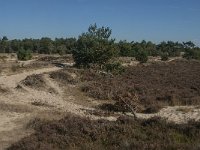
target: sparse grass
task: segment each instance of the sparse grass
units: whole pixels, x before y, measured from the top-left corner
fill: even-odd
[[[36,106],[49,107],[53,107],[53,106],[43,102],[39,101],[35,101],[31,103],[32,105]]]
[[[50,73],[50,78],[54,79],[55,80],[64,85],[68,83],[71,84],[75,84],[79,81],[71,75],[70,74],[70,73],[65,70],[60,70],[58,71],[57,71]]]
[[[44,89],[46,86],[46,84],[43,78],[43,75],[41,74],[34,74],[29,76],[28,76],[23,80],[21,82],[23,85],[34,88],[39,89]]]
[[[15,65],[17,64],[13,64],[11,67],[11,71],[14,72],[16,72],[21,68],[19,64]]]
[[[21,113],[28,113],[32,111],[32,109],[24,105],[16,105],[18,104],[14,105],[14,104],[0,103],[0,111],[12,112]]]
[[[179,112],[187,113],[193,111],[194,108],[182,107],[179,108],[175,110],[177,111],[181,111]]]

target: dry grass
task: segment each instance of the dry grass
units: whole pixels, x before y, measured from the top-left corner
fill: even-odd
[[[10,104],[4,103],[0,103],[0,111],[12,112],[21,113],[26,113],[34,111],[30,108],[24,105]]]
[[[180,112],[187,113],[193,111],[193,108],[190,108],[186,107],[188,108],[180,107],[182,108],[178,108],[177,111],[182,111]]]
[[[46,88],[46,82],[45,82],[42,74],[35,74],[28,76],[23,80],[20,82],[24,85],[32,88],[38,89],[42,89]]]
[[[31,103],[32,105],[36,106],[49,107],[55,107],[53,106],[48,104],[40,101],[35,101]]]
[[[2,87],[0,84],[0,94],[4,94],[10,92],[8,88]]]
[[[54,72],[50,73],[50,78],[54,79],[55,80],[59,83],[63,85],[68,84],[76,84],[78,81],[78,79],[72,76],[71,73],[70,73],[66,70],[61,70]]]

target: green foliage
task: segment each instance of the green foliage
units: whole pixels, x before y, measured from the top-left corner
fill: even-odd
[[[116,74],[124,72],[124,68],[121,64],[120,62],[110,62],[112,63],[107,63],[104,65],[104,69],[108,72],[112,72],[112,73]]]
[[[30,60],[32,57],[31,51],[29,50],[20,49],[17,53],[18,60],[24,60],[25,61],[26,60]]]
[[[65,45],[61,45],[57,47],[57,53],[62,56],[63,55],[66,53],[67,49]]]
[[[120,50],[120,56],[127,57],[135,56],[134,55],[134,50],[132,48],[132,44],[127,42],[128,41],[120,41],[118,44],[118,46]]]
[[[169,59],[168,54],[169,53],[162,53],[161,56],[161,60],[163,61],[167,61]]]
[[[183,45],[177,42],[168,41],[166,42],[161,42],[158,46],[158,48],[157,48],[160,53],[160,54],[167,53],[169,54],[167,55],[173,57],[180,56],[180,52],[183,51]]]
[[[43,37],[40,41],[40,47],[39,52],[42,53],[46,54],[50,54],[54,53],[55,48],[51,39],[46,37],[44,39]]]
[[[114,40],[110,39],[109,38],[111,34],[111,30],[109,27],[105,27],[97,28],[97,25],[95,24],[93,25],[92,25],[88,28],[88,32],[82,34],[79,38],[77,42],[77,46],[75,50],[72,51],[73,57],[77,66],[79,67],[81,66],[85,67],[89,67],[92,64],[102,65],[104,64],[113,57],[115,48],[114,44]]]
[[[19,39],[9,40],[6,36],[0,37],[0,53],[16,53],[22,48],[25,50],[29,50],[33,53],[52,54],[57,53],[61,55],[66,54],[73,54],[77,66],[90,66],[90,64],[101,65],[105,64],[109,59],[116,56],[129,57],[136,57],[140,51],[145,51],[148,56],[159,56],[163,57],[162,55],[166,53],[168,54],[168,57],[175,57],[180,56],[181,52],[185,52],[184,57],[188,59],[200,59],[198,47],[191,41],[181,43],[177,42],[170,41],[162,42],[158,44],[153,43],[150,41],[146,41],[144,40],[140,42],[129,42],[125,40],[120,40],[119,42],[115,42],[115,40],[110,39],[111,34],[112,32],[110,28],[104,27],[98,28],[96,24],[90,26],[87,32],[80,35],[78,39],[74,38],[57,38],[53,40],[47,37],[43,37],[40,39],[27,39],[27,38],[20,40]]]
[[[137,59],[135,60],[137,60],[141,63],[146,63],[148,59],[148,57],[147,52],[143,50],[138,50],[138,51],[135,58]]]
[[[200,49],[198,48],[190,49],[192,48],[188,48],[185,50],[185,54],[183,56],[184,58],[189,59],[196,59],[200,60]]]

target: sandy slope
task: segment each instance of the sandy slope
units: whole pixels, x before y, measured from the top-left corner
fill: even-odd
[[[19,82],[24,79],[28,76],[34,74],[39,74],[47,72],[55,71],[61,69],[57,67],[53,67],[51,68],[45,68],[32,71],[20,73],[20,74],[13,75],[7,76],[5,75],[0,77],[0,85],[3,85],[7,87],[12,88],[16,87]]]

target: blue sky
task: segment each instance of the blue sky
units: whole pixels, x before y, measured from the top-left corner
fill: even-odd
[[[0,0],[0,38],[4,35],[8,36],[9,39],[18,38],[34,38],[49,37],[53,38],[58,37],[76,37],[83,32],[87,31],[88,26],[96,22],[98,26],[109,26],[113,32],[112,37],[118,39],[133,41],[149,40],[155,42],[159,42],[164,40],[183,41],[187,41],[191,40],[200,45],[200,0]]]

